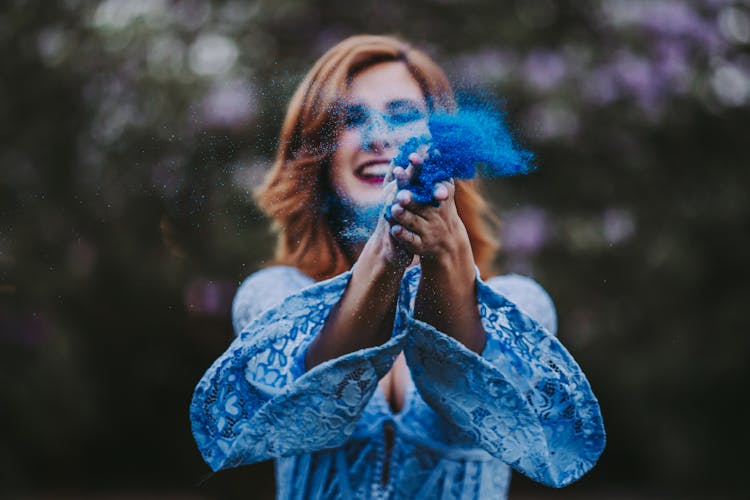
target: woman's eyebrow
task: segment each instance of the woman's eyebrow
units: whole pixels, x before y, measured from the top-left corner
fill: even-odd
[[[399,99],[388,102],[385,107],[388,112],[398,110],[405,108],[413,108],[418,110],[422,110],[423,106],[417,101],[410,99]]]

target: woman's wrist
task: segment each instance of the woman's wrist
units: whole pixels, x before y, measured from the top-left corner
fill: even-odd
[[[467,236],[466,238],[456,238],[451,241],[452,244],[443,251],[435,255],[421,256],[421,260],[422,276],[433,276],[443,282],[457,281],[463,283],[468,282],[473,285],[473,279],[475,276],[475,265],[471,246]]]
[[[379,238],[372,238],[364,248],[355,268],[355,272],[359,272],[367,276],[366,280],[378,288],[393,289],[398,289],[404,273],[408,265],[393,259],[391,252],[382,243]]]
[[[476,285],[476,270],[470,244],[461,244],[460,239],[455,251],[441,253],[433,258],[422,259],[422,271],[414,309],[415,318],[430,324],[440,331],[452,337],[477,354],[483,351],[486,341],[486,335],[483,329],[477,306]]]
[[[412,261],[413,256],[403,249],[398,247],[398,243],[389,235],[387,223],[383,229],[379,227],[374,236],[368,240],[357,262],[373,267],[377,274],[385,274],[398,277],[399,281],[406,269]]]
[[[387,249],[377,242],[378,238],[371,238],[364,247],[353,269],[351,278],[344,293],[327,318],[323,330],[312,342],[306,354],[306,364],[307,370],[322,362],[360,349],[372,347],[383,344],[391,338],[398,294],[404,270],[399,266],[392,265],[387,258]]]

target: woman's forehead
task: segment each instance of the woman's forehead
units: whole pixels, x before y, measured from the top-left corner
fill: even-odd
[[[409,102],[425,108],[426,104],[421,87],[409,71],[406,65],[401,62],[394,61],[376,64],[361,71],[353,78],[348,88],[347,101],[351,103],[363,104],[373,108],[385,111],[387,107],[395,102]]]

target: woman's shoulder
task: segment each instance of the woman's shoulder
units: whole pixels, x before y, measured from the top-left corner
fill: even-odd
[[[249,275],[240,285],[235,295],[234,302],[251,297],[253,298],[286,296],[314,283],[314,280],[300,271],[295,267],[283,265],[275,265],[263,268]]]
[[[495,276],[487,279],[486,284],[512,302],[520,309],[538,322],[554,335],[557,330],[557,316],[554,303],[546,290],[534,278],[514,273]]]
[[[305,285],[313,283],[313,279],[303,273],[293,266],[283,265],[272,265],[258,270],[251,274],[243,281],[238,290],[251,286],[255,286],[268,283],[273,285],[292,284],[303,284]]]
[[[237,290],[232,303],[232,320],[237,334],[252,318],[256,317],[263,311],[279,303],[285,298],[314,283],[313,279],[291,266],[273,265],[259,270],[246,277]]]
[[[496,275],[491,277],[486,280],[486,283],[494,288],[501,289],[519,291],[523,291],[527,293],[537,293],[547,295],[546,291],[534,278],[516,273],[509,273],[502,275]]]

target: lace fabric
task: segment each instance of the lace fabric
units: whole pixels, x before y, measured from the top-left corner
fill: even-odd
[[[211,366],[197,386],[191,407],[192,428],[198,447],[211,469],[218,470],[272,458],[276,458],[278,498],[435,498],[504,498],[510,477],[508,464],[536,481],[555,486],[566,486],[592,468],[604,447],[605,437],[599,406],[579,366],[553,334],[556,329],[554,306],[545,291],[531,279],[512,274],[477,283],[479,309],[488,338],[481,357],[450,337],[413,317],[413,302],[420,276],[419,268],[408,270],[403,280],[391,339],[382,345],[353,352],[304,371],[304,352],[347,286],[351,272],[317,283],[289,267],[273,267],[254,274],[241,286],[233,305],[233,321],[239,334],[226,352]],[[405,353],[415,386],[408,389],[403,411],[393,414],[378,387],[378,380],[387,372],[402,349]],[[384,426],[391,426],[395,436],[386,455]]]

